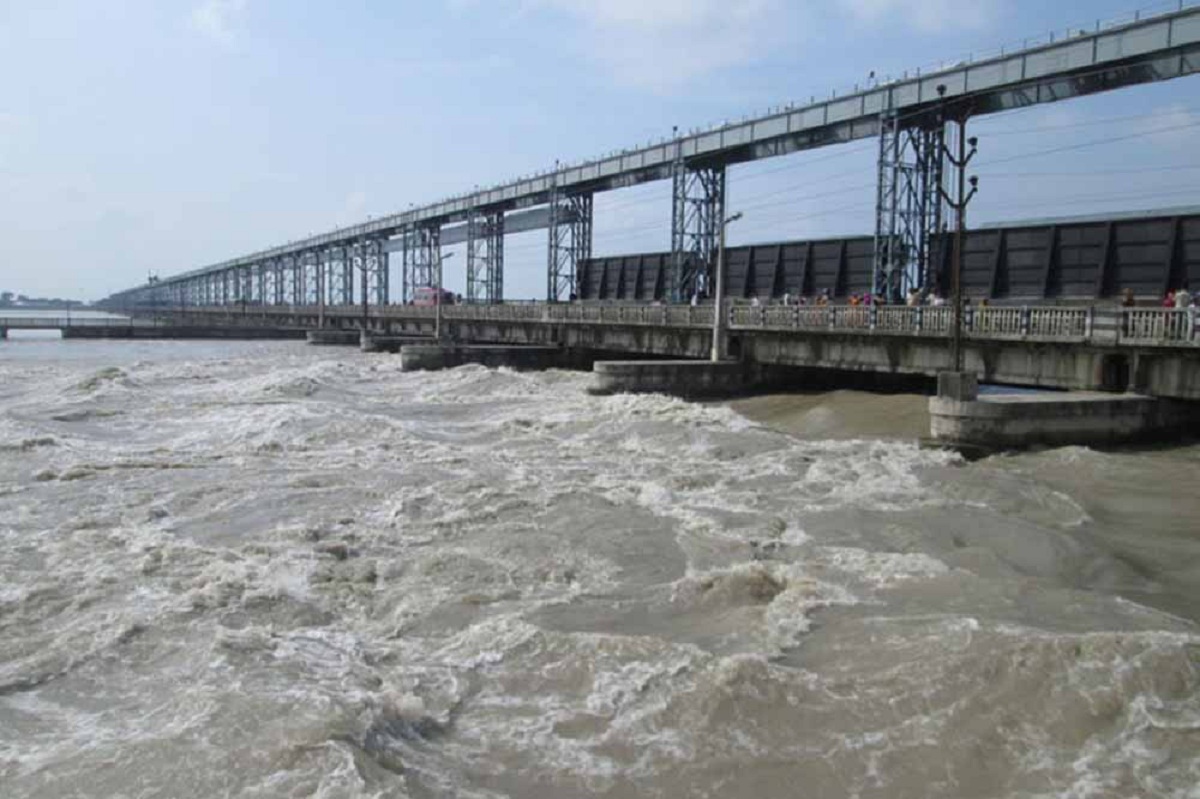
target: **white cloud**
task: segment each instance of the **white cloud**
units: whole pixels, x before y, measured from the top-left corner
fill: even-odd
[[[1000,12],[1000,0],[836,0],[839,6],[861,22],[873,25],[900,24],[924,33],[939,33],[958,30],[975,30],[984,28],[997,20]]]
[[[723,0],[527,0],[526,9],[546,9],[567,15],[583,24],[578,43],[586,57],[603,65],[622,82],[664,91],[721,69],[748,64],[769,51],[777,39],[786,4],[780,0],[742,0],[734,5]]]
[[[193,30],[220,44],[228,46],[234,43],[240,29],[246,6],[246,0],[205,0],[190,12],[189,22]]]

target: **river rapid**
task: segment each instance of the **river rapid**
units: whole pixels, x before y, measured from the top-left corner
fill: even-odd
[[[11,797],[1200,797],[1200,447],[1107,452],[1075,447],[965,462],[916,447],[924,398],[838,393],[697,405],[661,396],[590,397],[581,372],[518,373],[472,366],[436,373],[401,374],[398,357],[288,343],[100,342],[0,341],[0,796]]]

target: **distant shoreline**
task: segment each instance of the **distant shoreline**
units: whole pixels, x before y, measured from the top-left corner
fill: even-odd
[[[67,311],[76,310],[85,311],[96,310],[92,306],[83,303],[73,304],[49,304],[18,304],[0,305],[0,314],[9,311]]]

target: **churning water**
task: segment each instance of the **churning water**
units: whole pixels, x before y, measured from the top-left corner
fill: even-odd
[[[586,374],[461,368],[439,373],[401,374],[398,358],[280,344],[0,342],[0,795],[7,797],[566,797],[570,796],[1033,797],[1200,797],[1200,448],[1108,453],[1076,447],[965,464],[944,453],[921,451],[907,438],[923,399],[839,394],[702,406],[659,396],[589,397]]]

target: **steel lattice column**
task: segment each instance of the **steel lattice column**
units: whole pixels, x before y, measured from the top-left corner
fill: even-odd
[[[480,302],[500,302],[503,297],[504,223],[503,210],[484,214],[472,212],[467,220],[467,301],[471,303]]]
[[[325,278],[325,295],[326,304],[335,306],[352,303],[347,298],[347,294],[353,291],[353,279],[347,280],[347,259],[348,254],[345,247],[333,247],[326,251]]]
[[[283,305],[285,301],[285,264],[294,260],[294,256],[287,256],[289,257],[277,259],[274,264],[273,273],[273,281],[271,303],[277,306]]]
[[[935,271],[930,261],[930,245],[941,228],[943,217],[943,202],[939,194],[942,179],[945,126],[940,118],[916,120],[904,125],[896,112],[888,112],[880,118],[880,128],[873,285],[873,291],[893,302],[900,301],[909,288],[931,288]]]
[[[364,245],[363,257],[368,279],[368,292],[373,303],[379,306],[388,305],[389,297],[389,287],[388,256],[385,239],[370,239]]]
[[[591,194],[564,194],[553,188],[551,194],[551,200],[549,208],[549,228],[547,300],[551,302],[567,299],[578,292],[577,281],[578,267],[581,262],[591,258],[592,251],[593,211],[593,198]]]
[[[309,274],[315,269],[309,269],[309,262],[315,254],[307,252],[302,254],[294,261],[293,268],[291,290],[291,301],[293,305],[300,306],[307,305],[309,297],[308,289]]]
[[[668,273],[667,297],[670,302],[686,301],[694,292],[708,291],[715,260],[720,226],[725,212],[725,196],[726,176],[724,166],[695,168],[688,167],[681,159],[677,159],[673,176],[672,219],[672,263]]]
[[[366,262],[366,245],[362,242],[354,242],[346,246],[347,260],[350,266],[351,292],[351,304],[360,305],[368,301],[368,270]],[[356,273],[360,276],[361,291],[356,302],[354,296],[354,281]]]
[[[342,294],[340,298],[341,304],[348,306],[355,304],[355,290],[353,254],[351,245],[346,245],[341,248],[342,256],[341,262],[342,280]]]
[[[436,272],[437,262],[440,257],[440,224],[415,226],[406,237],[406,251],[405,280],[406,301],[411,300],[416,288],[436,286]]]
[[[314,261],[309,283],[306,283],[306,289],[313,303],[323,308],[326,302],[326,276],[327,278],[326,267],[328,256],[328,250],[317,250],[314,254]]]
[[[405,228],[399,237],[401,256],[401,289],[400,300],[401,304],[406,304],[411,300],[409,280],[409,258],[411,246],[411,229]]]

